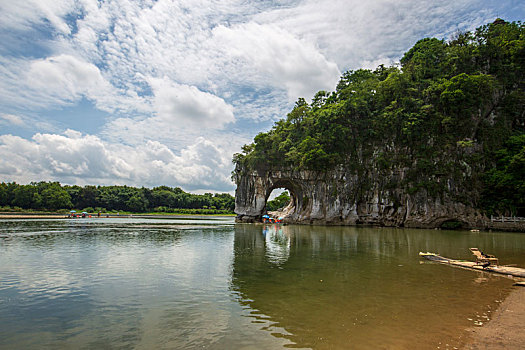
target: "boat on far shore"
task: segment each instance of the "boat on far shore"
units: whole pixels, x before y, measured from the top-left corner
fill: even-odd
[[[273,224],[278,223],[278,224],[282,223],[282,218],[275,218],[270,216],[266,214],[262,216],[262,222],[264,223],[268,223]]]

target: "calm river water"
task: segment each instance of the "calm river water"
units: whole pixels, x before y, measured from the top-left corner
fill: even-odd
[[[513,282],[506,278],[420,261],[418,251],[433,251],[449,257],[471,259],[468,247],[476,247],[500,257],[500,263],[525,266],[525,234],[401,229],[306,226],[268,226],[233,223],[233,218],[173,219],[92,219],[66,220],[0,220],[0,349],[95,349],[131,348],[139,349],[276,349],[285,347],[323,349],[450,349],[460,346],[466,337],[462,329],[487,321],[498,304],[510,291]]]

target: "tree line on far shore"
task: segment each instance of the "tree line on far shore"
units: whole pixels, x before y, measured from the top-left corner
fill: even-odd
[[[177,187],[160,186],[151,189],[143,187],[139,188],[127,186],[97,186],[87,185],[82,187],[77,185],[62,185],[58,182],[45,182],[41,181],[23,185],[13,182],[0,184],[0,209],[7,210],[34,210],[57,211],[63,209],[80,209],[90,212],[126,211],[139,213],[148,212],[186,213],[205,214],[226,214],[233,213],[235,202],[234,197],[227,193],[218,194],[206,193],[201,195],[188,193]]]

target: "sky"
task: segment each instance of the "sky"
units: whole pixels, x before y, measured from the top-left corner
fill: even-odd
[[[63,184],[91,185],[170,186],[193,192],[234,192],[235,184],[231,181],[232,157],[258,133],[269,130],[274,122],[286,116],[299,97],[310,100],[318,90],[333,91],[342,73],[350,70],[396,64],[405,52],[421,38],[434,37],[447,40],[458,31],[472,30],[499,17],[509,21],[522,21],[525,17],[525,6],[521,0],[368,0],[276,0],[258,1],[236,0],[107,0],[0,0],[0,182],[58,181]]]

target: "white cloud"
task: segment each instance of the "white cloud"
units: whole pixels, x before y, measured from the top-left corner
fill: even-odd
[[[35,0],[13,1],[0,1],[0,13],[2,13],[2,22],[1,27],[19,30],[26,30],[33,25],[41,25],[47,21],[59,32],[68,35],[71,31],[67,23],[64,19],[64,16],[72,12],[76,9],[74,1],[68,0]]]
[[[258,5],[236,0],[220,1],[194,0],[183,2],[168,0],[137,2],[122,0],[99,2],[94,0],[50,1],[34,1],[3,4],[8,27],[24,24],[38,25],[48,20],[59,34],[51,43],[52,56],[32,62],[16,62],[12,67],[4,88],[18,86],[22,94],[14,100],[19,106],[25,101],[34,106],[74,103],[81,94],[95,102],[97,108],[107,111],[150,113],[153,107],[150,99],[149,78],[173,81],[173,87],[193,86],[201,92],[211,93],[231,104],[228,96],[234,95],[252,105],[260,105],[258,97],[267,98],[269,91],[286,91],[287,98],[273,101],[282,110],[299,97],[311,98],[317,90],[333,90],[342,70],[364,66],[371,68],[377,63],[391,63],[423,35],[445,35],[457,29],[465,29],[483,23],[493,14],[488,10],[479,8],[475,0],[452,1],[448,0],[433,4],[412,0],[400,3],[389,0],[366,2],[354,0],[312,0],[285,2],[270,2]],[[27,70],[28,65],[48,71],[38,71],[41,77],[51,76],[52,87],[56,93],[50,98],[40,83],[40,91],[23,84],[12,85],[14,77]],[[163,114],[169,110],[169,94],[156,93],[156,107],[162,104]],[[259,93],[246,96],[241,96],[243,91],[255,89]],[[65,19],[67,14],[81,14],[76,18]],[[237,120],[249,114],[239,110]],[[269,119],[266,113],[260,116],[262,120]],[[205,93],[199,96],[210,100]],[[91,80],[83,80],[87,73]],[[76,31],[69,33],[74,26]]]
[[[70,131],[66,135],[47,134],[36,134],[31,141],[13,135],[0,135],[0,153],[4,167],[12,170],[1,175],[4,179],[26,183],[36,178],[43,180],[61,180],[68,182],[78,177],[80,181],[91,179],[106,182],[108,178],[127,178],[130,170],[125,161],[113,156],[101,140],[94,136],[81,136]]]
[[[154,95],[154,106],[158,116],[164,123],[177,123],[177,127],[193,127],[220,128],[226,124],[234,121],[233,107],[227,104],[223,99],[209,93],[201,91],[197,87],[174,83],[167,78],[161,79],[150,78],[149,82],[152,88]]]
[[[332,90],[341,75],[336,64],[326,59],[311,42],[299,40],[289,32],[270,24],[262,25],[252,22],[232,27],[218,26],[213,30],[214,38],[224,55],[236,63],[231,70],[241,68],[240,73],[246,75],[245,80],[255,79],[254,84],[258,81],[276,88],[285,88],[291,101],[295,101],[299,97],[311,98],[319,89]],[[240,64],[235,61],[241,60]]]
[[[399,60],[400,56],[418,40],[426,36],[445,37],[456,30],[472,29],[495,18],[489,6],[483,6],[476,0],[447,0],[436,2],[413,0],[398,1],[388,0],[365,1],[357,0],[306,0],[293,7],[263,12],[253,19],[258,22],[280,27],[299,38],[316,44],[322,54],[337,63],[342,70],[359,68],[381,59],[381,64]]]
[[[93,102],[96,107],[100,110],[112,113],[128,113],[132,112],[147,113],[152,111],[150,102],[147,97],[139,97],[134,90],[120,89],[115,87],[103,76],[103,72],[95,65],[75,56],[66,54],[61,54],[41,59],[27,60],[16,58],[6,58],[0,57],[0,76],[4,79],[0,79],[0,104],[28,111],[36,111],[46,109],[56,109],[62,106],[72,105],[85,98]]]
[[[77,131],[68,130],[63,134],[35,134],[31,140],[11,135],[0,135],[0,176],[3,181],[16,181],[20,183],[27,183],[36,179],[41,180],[59,181],[65,184],[124,184],[151,187],[161,185],[180,186],[188,190],[212,188],[223,191],[230,191],[234,188],[230,180],[231,162],[230,154],[214,143],[201,137],[196,139],[194,143],[182,149],[178,155],[171,149],[157,141],[147,141],[134,147],[108,143],[93,135],[84,135]]]
[[[226,152],[210,141],[199,136],[194,143],[181,150],[180,155],[176,155],[164,145],[156,141],[149,141],[142,145],[136,148],[136,153],[133,159],[134,165],[143,167],[148,163],[147,171],[137,174],[144,183],[152,184],[172,184],[176,183],[184,188],[192,190],[203,188],[219,188],[225,191],[230,191],[233,187],[230,179],[231,163],[231,159]]]
[[[91,96],[95,96],[100,91],[106,91],[110,89],[109,85],[102,76],[100,71],[96,66],[69,55],[61,55],[39,60],[32,61],[26,75],[27,85],[48,94],[56,99],[61,99],[72,101],[79,99],[82,95]]]
[[[25,76],[27,86],[29,86],[37,99],[51,101],[55,104],[64,104],[77,101],[84,97],[94,101],[97,108],[108,112],[136,110],[148,110],[144,100],[133,94],[127,94],[117,89],[104,78],[99,68],[93,64],[70,55],[60,55],[32,61],[29,66],[29,70]]]
[[[23,118],[17,115],[0,113],[0,124],[4,123],[5,124],[19,126],[24,126],[25,124]]]
[[[157,0],[134,1],[126,0],[42,0],[0,1],[0,32],[5,39],[0,53],[0,124],[35,129],[36,135],[30,140],[4,134],[0,140],[0,173],[27,182],[44,178],[64,181],[109,184],[117,182],[139,185],[166,183],[194,188],[230,188],[231,155],[273,120],[283,117],[298,97],[311,98],[317,90],[333,90],[341,71],[363,67],[369,68],[398,61],[402,54],[419,39],[426,36],[445,37],[457,30],[470,29],[493,20],[499,9],[518,8],[515,1],[444,0],[437,2],[413,0],[400,1],[316,0],[251,2],[242,0]],[[104,125],[96,136],[62,131],[60,124],[43,112],[77,104],[88,99],[97,109],[107,112],[109,119],[92,124]]]

